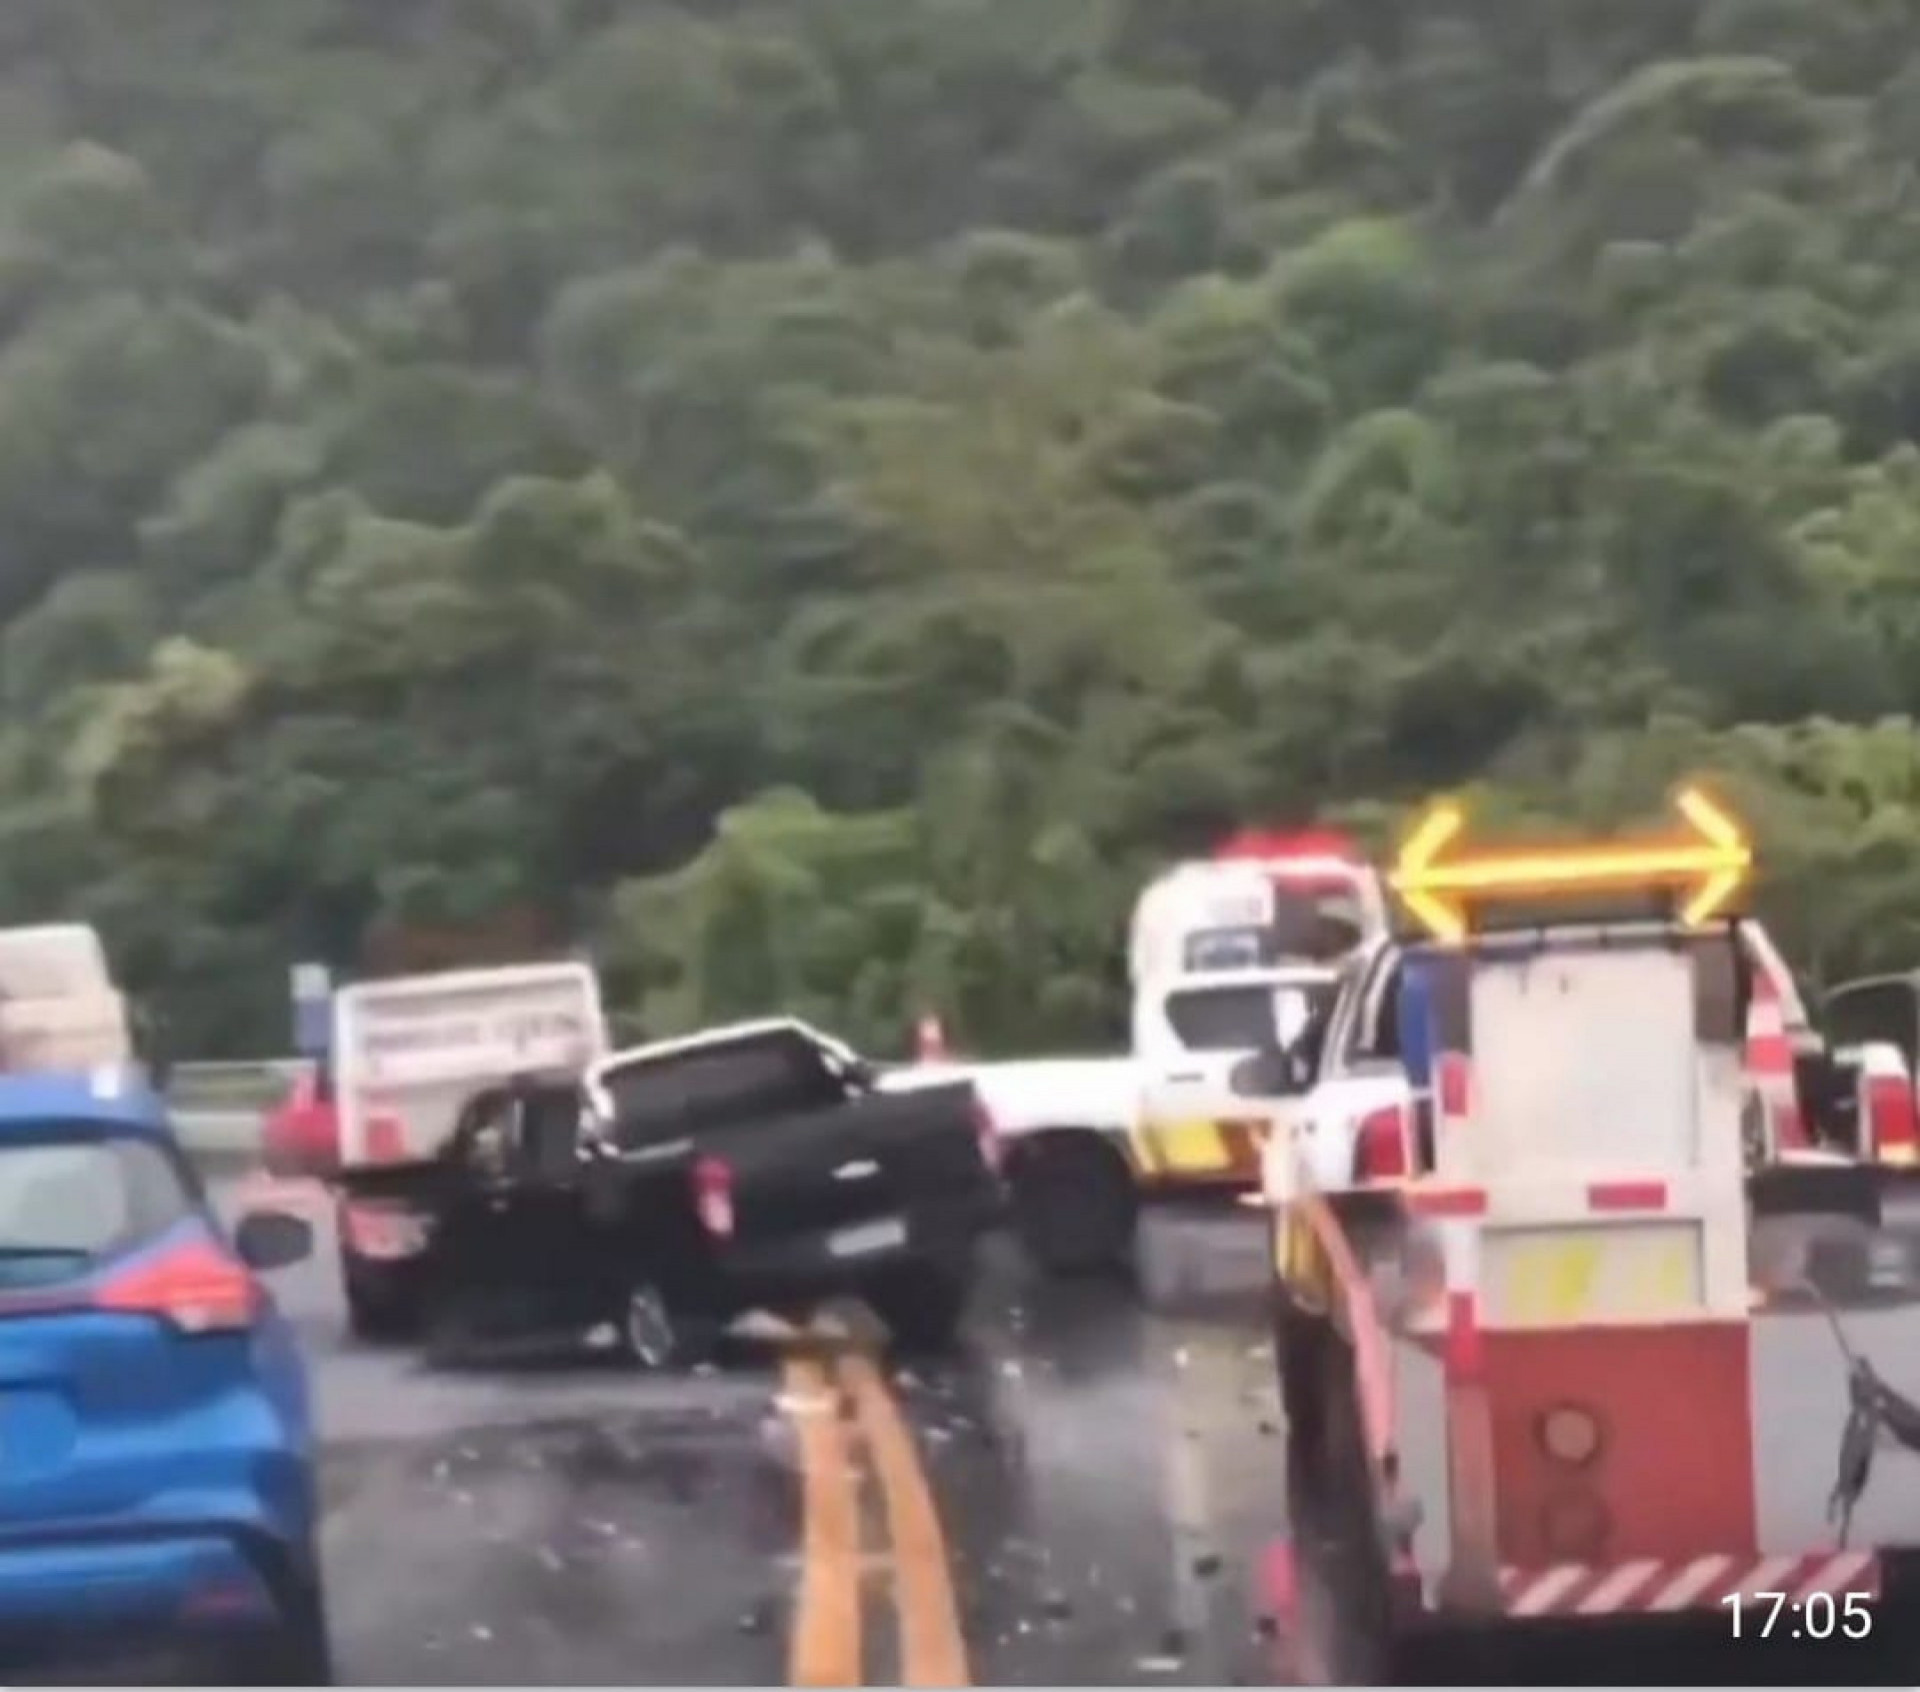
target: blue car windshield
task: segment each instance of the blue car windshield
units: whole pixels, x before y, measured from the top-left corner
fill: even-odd
[[[86,1273],[94,1264],[150,1239],[191,1213],[194,1202],[171,1159],[158,1146],[133,1137],[81,1137],[50,1123],[45,1136],[27,1135],[12,1127],[0,1141],[0,1289],[20,1289],[59,1282]]]

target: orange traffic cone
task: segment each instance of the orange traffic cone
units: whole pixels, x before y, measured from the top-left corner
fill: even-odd
[[[923,1063],[937,1063],[946,1061],[950,1056],[941,1020],[936,1014],[928,1013],[920,1018],[916,1031],[916,1061]]]

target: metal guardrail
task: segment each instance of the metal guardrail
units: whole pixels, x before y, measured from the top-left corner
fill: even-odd
[[[294,1056],[274,1059],[174,1064],[168,1078],[168,1097],[178,1108],[191,1110],[204,1108],[265,1110],[280,1100],[293,1078],[306,1067],[306,1060]]]
[[[175,1127],[186,1149],[197,1158],[248,1160],[259,1150],[263,1114],[282,1099],[291,1080],[307,1065],[304,1058],[288,1057],[275,1059],[175,1064],[169,1075],[167,1092]]]

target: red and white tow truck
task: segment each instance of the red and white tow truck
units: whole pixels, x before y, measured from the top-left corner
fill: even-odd
[[[1459,832],[1458,814],[1416,832],[1390,880],[1429,938],[1411,950],[1429,970],[1434,1089],[1433,1137],[1404,1175],[1333,1193],[1316,1188],[1309,1162],[1268,1159],[1277,1354],[1286,1413],[1292,1540],[1279,1564],[1310,1678],[1389,1682],[1406,1649],[1452,1633],[1701,1613],[1756,1637],[1769,1618],[1781,1638],[1860,1640],[1875,1631],[1889,1567],[1920,1534],[1920,1258],[1900,1223],[1920,1202],[1910,1166],[1876,1155],[1884,1139],[1910,1145],[1914,1113],[1895,1057],[1882,1045],[1850,1064],[1801,1053],[1799,1104],[1813,1126],[1804,1146],[1753,1136],[1742,1047],[1756,967],[1727,908],[1745,881],[1751,854],[1733,821],[1693,789],[1681,806],[1707,805],[1716,837],[1441,862],[1433,838]],[[1669,915],[1624,917],[1617,907],[1663,886],[1681,893]]]

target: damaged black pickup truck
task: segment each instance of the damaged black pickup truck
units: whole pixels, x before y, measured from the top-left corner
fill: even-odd
[[[968,1083],[895,1093],[879,1089],[877,1067],[795,1020],[743,1024],[609,1054],[584,1075],[532,1075],[484,1090],[463,1105],[452,1134],[433,1159],[342,1172],[349,1193],[408,1215],[420,1254],[412,1276],[429,1351],[448,1358],[517,1342],[610,1330],[629,1357],[651,1369],[698,1362],[737,1317],[756,1308],[793,1318],[824,1297],[861,1296],[903,1347],[938,1348],[952,1341],[972,1284],[975,1245],[1002,1209],[992,1122]]]

